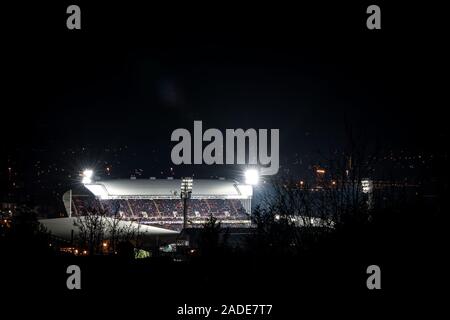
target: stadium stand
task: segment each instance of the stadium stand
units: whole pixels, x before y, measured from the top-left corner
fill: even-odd
[[[156,225],[167,228],[179,230],[183,222],[183,203],[175,188],[179,186],[180,180],[121,180],[117,181],[97,182],[95,186],[89,185],[85,186],[92,192],[86,195],[71,195],[71,202],[73,215],[82,215],[91,210],[100,210],[109,216],[117,216],[125,220],[138,221],[144,224]],[[187,211],[187,218],[191,227],[201,226],[210,216],[215,216],[225,227],[237,227],[248,226],[250,222],[251,195],[246,187],[232,181],[202,180],[194,182],[192,198],[188,200]]]

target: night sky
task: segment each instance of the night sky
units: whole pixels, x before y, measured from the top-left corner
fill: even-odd
[[[134,160],[121,174],[125,177],[130,167],[145,168],[147,176],[156,175],[170,165],[170,132],[180,127],[192,130],[194,120],[202,120],[204,128],[280,128],[280,162],[286,162],[296,155],[308,155],[342,147],[345,143],[345,127],[350,125],[370,143],[379,143],[386,149],[434,152],[448,136],[447,121],[441,110],[447,104],[439,98],[447,87],[438,74],[446,75],[443,59],[446,55],[443,21],[429,14],[430,8],[379,3],[382,11],[382,30],[367,31],[365,10],[370,3],[350,4],[256,4],[245,6],[239,3],[143,5],[139,4],[93,4],[79,0],[82,13],[82,31],[66,30],[66,3],[54,5],[24,4],[5,9],[3,48],[4,57],[1,132],[8,161],[16,161],[15,157],[32,158],[31,150],[44,150],[37,156],[51,161],[67,148],[89,148],[88,156],[73,158],[73,169],[103,160],[105,148],[127,147]],[[224,169],[201,167],[196,172],[211,175]]]

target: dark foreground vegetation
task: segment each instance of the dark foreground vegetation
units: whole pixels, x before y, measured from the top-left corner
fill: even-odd
[[[143,259],[136,259],[126,254],[82,256],[60,255],[50,246],[51,235],[42,228],[31,211],[23,210],[2,226],[0,242],[2,289],[4,293],[17,292],[28,301],[38,301],[50,305],[66,301],[73,303],[74,310],[82,310],[85,303],[96,301],[111,311],[122,305],[152,313],[162,313],[168,317],[175,316],[176,307],[183,304],[274,304],[277,315],[318,310],[322,313],[353,310],[356,305],[366,307],[374,312],[383,306],[408,307],[400,301],[404,301],[422,306],[429,297],[433,304],[439,304],[442,298],[437,292],[445,283],[446,267],[447,202],[439,193],[431,203],[419,194],[410,199],[389,201],[384,193],[382,204],[368,208],[363,196],[357,206],[348,204],[348,199],[338,205],[339,217],[331,227],[325,218],[318,227],[305,222],[301,227],[290,219],[294,213],[303,219],[307,214],[306,201],[308,195],[301,189],[284,186],[266,205],[255,211],[255,228],[239,242],[230,241],[231,235],[212,219],[200,232],[194,254],[187,255],[180,261],[170,256],[159,255]],[[71,264],[79,265],[82,271],[82,290],[68,290],[66,286],[66,268]],[[366,286],[366,268],[373,264],[380,265],[382,290],[368,290]]]

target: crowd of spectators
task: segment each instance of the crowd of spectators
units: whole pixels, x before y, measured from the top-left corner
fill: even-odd
[[[128,219],[161,220],[174,221],[181,220],[183,216],[183,203],[181,199],[119,199],[99,200],[93,197],[84,196],[82,197],[73,197],[73,204],[76,213],[81,214],[87,210],[93,209],[105,211],[109,215],[118,215],[123,218]],[[190,219],[205,219],[212,215],[218,218],[233,220],[247,219],[248,216],[240,200],[236,199],[189,199],[187,206],[187,214]]]

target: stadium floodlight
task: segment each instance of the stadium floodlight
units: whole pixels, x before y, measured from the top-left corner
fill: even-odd
[[[83,172],[83,176],[88,178],[92,178],[93,174],[93,170],[91,169],[85,169]]]
[[[259,181],[259,173],[257,169],[249,169],[245,171],[245,183],[251,185],[257,185]]]
[[[365,179],[361,180],[362,189],[363,193],[371,193],[373,189],[373,182],[369,179]]]
[[[191,196],[193,187],[193,179],[190,177],[186,177],[182,179],[181,184],[181,197],[183,200],[183,229],[186,229],[187,225],[187,200],[192,197]]]
[[[181,197],[184,198],[190,198],[191,194],[192,194],[193,184],[193,179],[189,177],[186,177],[182,179],[181,184]]]
[[[83,177],[82,179],[82,183],[85,184],[89,184],[93,181],[91,179],[87,177]]]
[[[85,184],[90,184],[92,181],[93,173],[94,175],[93,170],[89,169],[85,169],[82,174],[82,183]]]
[[[370,179],[366,178],[362,180],[361,179],[362,191],[365,194],[367,194],[367,204],[369,208],[372,208],[373,204],[373,181]]]

